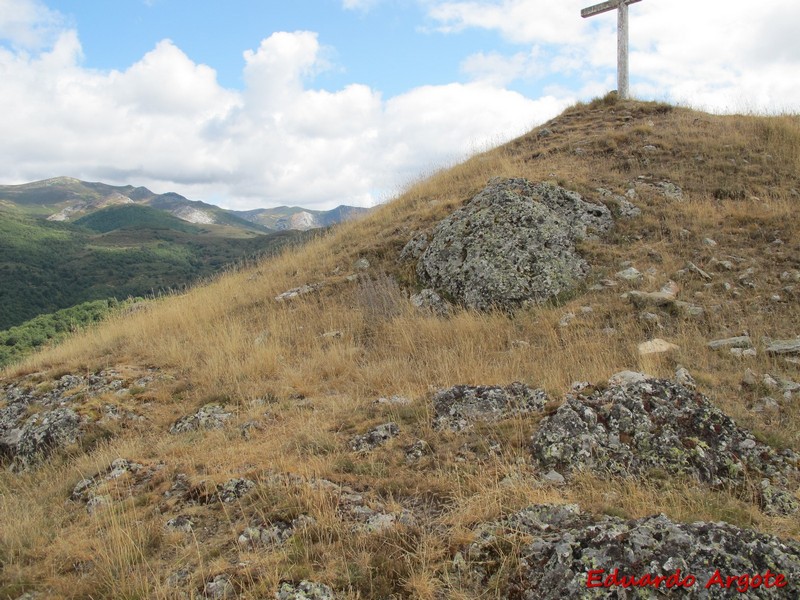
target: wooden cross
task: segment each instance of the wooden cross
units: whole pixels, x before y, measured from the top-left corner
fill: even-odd
[[[618,86],[617,90],[618,96],[622,99],[628,99],[628,5],[641,1],[642,0],[610,0],[593,6],[586,8],[581,11],[581,17],[586,18],[616,9],[618,12]]]

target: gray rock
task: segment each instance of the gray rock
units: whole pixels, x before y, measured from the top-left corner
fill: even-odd
[[[794,339],[784,340],[773,340],[766,349],[767,354],[780,355],[793,355],[797,354],[800,355],[800,336]]]
[[[577,254],[574,242],[595,232],[602,233],[613,224],[607,207],[585,203],[578,194],[547,184],[533,184],[524,179],[494,180],[469,202],[437,225],[430,242],[420,256],[417,266],[417,275],[422,283],[448,298],[480,311],[493,308],[510,309],[529,303],[540,303],[574,289],[587,275],[590,266]]]
[[[209,430],[223,428],[226,421],[232,417],[232,413],[228,412],[221,406],[217,404],[208,404],[200,408],[196,413],[181,418],[170,427],[170,433],[176,434],[194,431],[201,429]]]
[[[0,456],[7,456],[13,459],[12,467],[17,470],[24,470],[36,465],[54,451],[76,443],[82,435],[81,428],[81,418],[72,408],[56,408],[56,409],[32,415],[25,420],[19,428],[10,428],[5,430],[0,437]]]
[[[419,293],[411,295],[410,300],[413,306],[418,309],[430,311],[441,316],[446,316],[451,313],[451,308],[448,302],[443,299],[435,290],[428,288],[424,288]]]
[[[399,261],[415,261],[419,259],[422,254],[427,248],[430,242],[430,237],[428,232],[420,232],[415,235],[404,247],[401,251],[399,257]]]
[[[616,373],[609,378],[608,383],[611,386],[628,385],[635,383],[639,383],[647,380],[649,376],[643,373],[629,370],[625,370]]]
[[[752,342],[750,336],[738,336],[729,338],[721,339],[712,341],[707,344],[708,348],[715,350],[727,348],[752,348]]]
[[[501,595],[526,600],[561,600],[565,598],[658,598],[672,596],[663,579],[660,584],[626,589],[619,585],[609,588],[587,588],[589,573],[603,580],[618,569],[618,577],[672,576],[680,569],[679,580],[691,574],[696,578],[696,584],[676,592],[683,598],[715,598],[726,592],[714,584],[709,591],[705,587],[719,568],[723,581],[730,575],[780,573],[790,584],[782,588],[751,587],[745,594],[747,598],[796,598],[795,582],[800,578],[800,544],[723,523],[677,523],[662,514],[633,520],[582,513],[575,505],[534,505],[498,522],[479,526],[477,540],[466,549],[467,564],[478,584],[485,584],[510,561],[519,565]]]
[[[390,439],[399,435],[399,427],[396,423],[390,422],[378,426],[364,434],[355,436],[351,439],[350,444],[352,450],[356,452],[365,452],[370,451],[384,444]]]
[[[675,383],[690,390],[696,389],[696,383],[694,379],[688,370],[684,367],[679,365],[676,370],[674,378]]]
[[[286,291],[275,297],[275,302],[283,302],[303,296],[313,292],[321,288],[324,285],[320,283],[313,283],[311,284],[306,284]]]
[[[640,280],[642,276],[641,272],[634,267],[629,267],[622,271],[617,272],[615,275],[616,278],[621,279],[628,281],[635,281]]]
[[[184,533],[191,533],[193,529],[194,524],[190,517],[182,514],[167,521],[166,526],[167,528]]]
[[[324,584],[304,580],[298,583],[283,582],[275,596],[276,600],[335,600],[336,596],[331,588]]]
[[[434,427],[438,429],[448,429],[452,431],[459,431],[470,428],[475,422],[492,422],[512,416],[542,410],[548,399],[544,390],[531,388],[521,382],[515,382],[505,387],[493,386],[469,386],[461,385],[439,391],[433,397],[434,419]]]
[[[238,500],[250,492],[256,485],[254,481],[244,478],[235,478],[230,480],[218,487],[217,492],[220,501],[224,503],[231,503]]]
[[[214,600],[222,600],[236,597],[236,591],[234,586],[230,581],[228,575],[217,575],[212,581],[207,583],[204,588],[203,594],[206,598],[210,598]]]
[[[553,469],[567,476],[575,470],[585,469],[614,476],[646,476],[653,468],[705,482],[715,487],[743,488],[749,479],[759,474],[772,482],[778,502],[762,494],[762,508],[767,512],[781,513],[787,508],[794,513],[800,505],[787,490],[799,480],[798,456],[790,450],[778,451],[762,442],[749,449],[741,449],[741,441],[754,438],[751,433],[736,426],[733,420],[711,404],[704,396],[668,380],[650,379],[646,381],[578,394],[570,394],[555,414],[543,420],[531,443],[533,462],[543,471]]]

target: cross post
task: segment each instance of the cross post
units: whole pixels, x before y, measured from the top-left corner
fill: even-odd
[[[617,56],[618,68],[617,72],[618,76],[618,85],[617,90],[618,96],[622,99],[626,99],[629,97],[628,56],[628,41],[629,37],[628,28],[628,6],[642,0],[610,0],[591,6],[582,10],[581,15],[584,19],[613,10],[617,10],[618,16],[618,33]]]

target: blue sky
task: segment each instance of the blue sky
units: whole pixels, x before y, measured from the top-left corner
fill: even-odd
[[[172,191],[239,210],[287,203],[326,209],[342,203],[368,205],[388,199],[417,177],[525,132],[576,102],[604,94],[615,87],[616,18],[613,12],[586,20],[579,17],[588,0],[79,0],[0,0],[0,160],[1,183],[18,183],[62,175],[119,184],[145,185],[159,192]],[[672,101],[718,112],[795,112],[800,104],[800,38],[794,30],[800,19],[800,4],[795,0],[771,0],[754,10],[751,0],[644,0],[631,6],[631,91],[638,98]]]

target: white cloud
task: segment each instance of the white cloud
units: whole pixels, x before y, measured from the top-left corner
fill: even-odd
[[[38,0],[0,0],[0,40],[8,40],[14,47],[30,50],[38,50],[52,44],[60,35],[65,25],[65,18],[59,13],[48,8]]]
[[[800,38],[795,31],[800,19],[800,4],[795,0],[772,0],[768,3],[755,4],[750,0],[672,0],[668,1],[645,0],[630,7],[631,54],[631,75],[634,95],[672,100],[720,111],[746,109],[760,111],[796,109],[800,106],[800,79],[792,74],[800,72]],[[583,80],[587,89],[593,89],[615,68],[616,20],[612,13],[587,19],[580,18],[580,9],[590,5],[590,1],[545,2],[540,0],[450,1],[431,0],[425,3],[429,17],[440,31],[453,32],[474,28],[496,31],[507,41],[540,49],[547,48],[552,57],[542,74],[575,74]],[[533,68],[542,66],[533,56],[518,53],[510,56],[476,55],[464,61],[465,72],[474,73],[496,68],[497,80],[508,84],[509,77],[529,76]]]
[[[258,48],[243,53],[244,91],[221,88],[213,68],[194,62],[171,41],[164,40],[125,71],[98,71],[81,67],[81,47],[76,31],[63,31],[49,50],[36,54],[0,48],[0,70],[4,75],[0,106],[0,161],[4,166],[3,183],[17,183],[59,175],[148,186],[157,191],[172,191],[242,209],[279,203],[329,208],[344,203],[367,205],[386,198],[419,173],[464,157],[468,152],[522,133],[536,123],[558,113],[567,103],[550,97],[536,102],[487,82],[420,87],[388,99],[366,85],[351,84],[334,91],[311,89],[313,77],[330,66],[315,32],[278,32],[263,40]]]
[[[380,2],[382,0],[342,0],[342,7],[348,10],[353,10],[368,11]]]

